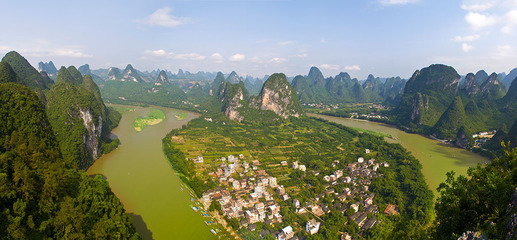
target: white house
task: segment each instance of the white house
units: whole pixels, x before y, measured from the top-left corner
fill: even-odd
[[[306,231],[310,234],[312,235],[318,232],[320,226],[320,222],[318,222],[314,219],[310,219],[306,224]]]

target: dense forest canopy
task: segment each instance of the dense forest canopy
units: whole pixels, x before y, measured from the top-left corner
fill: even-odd
[[[126,214],[120,202],[111,191],[106,181],[100,176],[93,178],[87,176],[85,172],[69,168],[62,157],[59,145],[45,112],[45,108],[35,93],[26,87],[15,83],[0,83],[0,123],[2,127],[0,131],[0,151],[0,197],[0,225],[5,227],[0,228],[0,235],[9,239],[41,239],[46,238],[71,239],[104,239],[108,238],[127,239],[140,239],[134,227],[132,219]]]

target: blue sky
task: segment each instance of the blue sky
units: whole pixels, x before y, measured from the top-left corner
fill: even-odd
[[[175,72],[180,68],[191,72],[204,71],[221,71],[227,73],[234,70],[241,75],[250,74],[257,77],[278,72],[293,76],[300,74],[306,75],[311,66],[318,66],[326,77],[335,75],[343,71],[362,80],[370,73],[382,77],[398,76],[409,78],[414,71],[435,63],[451,64],[461,75],[483,69],[489,72],[508,72],[517,66],[517,0],[348,0],[333,1],[267,0],[222,0],[142,1],[138,0],[114,1],[3,1],[0,16],[2,31],[0,38],[0,55],[15,49],[34,65],[41,61],[53,61],[57,66],[90,64],[91,68],[124,67],[129,63],[139,70],[165,69]]]

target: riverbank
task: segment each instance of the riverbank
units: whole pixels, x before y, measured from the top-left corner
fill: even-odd
[[[174,109],[152,106],[163,111],[166,117],[161,123],[147,127],[142,131],[138,133],[133,129],[133,120],[151,111],[147,108],[131,106],[134,111],[128,111],[124,113],[118,127],[113,130],[113,134],[117,135],[121,141],[121,145],[114,151],[99,158],[88,170],[89,175],[99,174],[106,178],[112,190],[123,204],[125,209],[133,217],[137,230],[144,239],[215,239],[219,237],[211,233],[213,225],[209,226],[203,222],[209,220],[203,217],[201,211],[195,212],[190,205],[194,204],[188,191],[181,191],[181,181],[171,168],[163,154],[161,140],[171,129],[180,128],[191,120],[199,116],[199,114]],[[188,116],[182,120],[178,120],[175,116],[184,113]]]

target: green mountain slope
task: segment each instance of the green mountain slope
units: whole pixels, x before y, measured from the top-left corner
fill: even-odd
[[[437,123],[433,127],[431,133],[432,134],[441,139],[450,139],[455,138],[457,134],[459,129],[466,124],[466,117],[462,101],[458,95],[454,100],[449,107],[441,116]]]
[[[55,85],[50,91],[47,96],[47,113],[59,142],[64,158],[68,165],[84,169],[88,167],[100,156],[99,151],[99,146],[103,125],[103,119],[107,119],[102,103],[98,101],[92,93],[83,87],[73,85],[67,82],[63,82]]]
[[[8,63],[12,68],[19,76],[22,80],[24,85],[28,87],[33,90],[38,89],[42,90],[49,89],[53,85],[53,81],[47,76],[43,76],[33,67],[30,64],[26,59],[15,51],[11,51],[3,57],[2,62]]]
[[[0,62],[0,83],[13,82],[19,82],[19,80],[16,74],[9,64],[6,62]]]
[[[398,125],[414,130],[422,131],[431,127],[435,124],[448,107],[455,97],[458,90],[460,76],[453,67],[437,64],[416,71],[411,78],[406,84],[400,105],[396,110],[396,121]]]
[[[133,225],[133,220],[125,212],[121,203],[111,191],[106,181],[100,176],[93,178],[89,177],[85,172],[74,170],[66,167],[60,153],[59,145],[53,133],[51,125],[46,116],[45,109],[36,94],[26,87],[15,83],[0,83],[0,138],[5,140],[0,142],[0,210],[0,237],[7,239],[88,239],[109,238],[115,236],[125,239],[136,239],[140,238]]]

